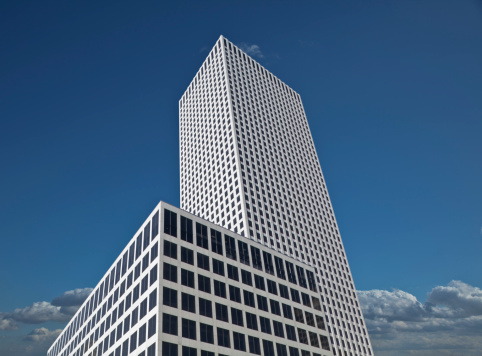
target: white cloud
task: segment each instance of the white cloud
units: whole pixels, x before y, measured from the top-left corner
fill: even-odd
[[[26,336],[25,335],[25,340],[30,341],[43,343],[44,342],[53,342],[60,334],[62,330],[63,329],[50,330],[43,327],[35,329],[33,331]]]
[[[400,290],[386,291],[381,290],[359,291],[358,294],[370,336],[377,356],[405,355],[421,355],[425,356],[440,355],[479,355],[482,348],[482,315],[480,308],[482,304],[482,290],[459,281],[452,281],[446,286],[435,287],[428,295],[426,303],[422,304],[417,298],[409,293]]]
[[[253,44],[241,43],[238,45],[240,49],[247,53],[249,55],[253,57],[265,58],[264,57],[264,56],[260,49],[259,45]]]
[[[65,307],[72,306],[80,306],[85,300],[89,296],[93,289],[91,288],[84,288],[82,289],[76,289],[64,292],[63,294],[57,297],[52,300],[51,304],[55,306]]]

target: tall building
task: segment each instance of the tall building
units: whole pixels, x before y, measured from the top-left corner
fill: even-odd
[[[181,208],[312,266],[316,271],[324,311],[334,353],[338,355],[373,355],[372,350],[350,270],[322,172],[301,100],[298,94],[225,38],[221,36],[179,102],[180,124],[180,158]]]

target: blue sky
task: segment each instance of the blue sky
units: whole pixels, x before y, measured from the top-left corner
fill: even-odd
[[[0,355],[41,355],[71,314],[58,308],[75,307],[98,281],[159,199],[179,206],[178,125],[178,100],[220,34],[250,52],[253,57],[301,95],[357,287],[377,355],[401,355],[408,351],[420,355],[469,355],[482,347],[482,337],[470,333],[482,326],[482,139],[482,4],[477,1],[354,1],[258,2],[252,1],[148,2],[39,2],[5,1],[0,4],[0,234]],[[450,323],[452,334],[462,336],[467,348],[426,325],[442,322]],[[392,322],[403,320],[407,325],[403,330]]]

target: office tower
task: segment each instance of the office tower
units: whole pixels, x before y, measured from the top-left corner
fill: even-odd
[[[323,311],[313,268],[290,257],[165,203],[161,202],[148,217],[48,351],[46,356],[225,356],[230,355],[331,356],[328,332],[325,327]]]
[[[316,271],[331,341],[336,355],[372,355],[372,350],[337,224],[301,100],[299,95],[225,38],[221,36],[179,102],[180,122],[180,154],[181,208],[313,266]]]

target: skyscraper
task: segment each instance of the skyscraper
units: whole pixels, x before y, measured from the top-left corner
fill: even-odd
[[[373,355],[372,350],[350,270],[300,96],[259,64],[221,35],[179,102],[180,124],[180,156],[181,208],[210,221],[306,263],[315,268],[332,346],[336,355]]]

